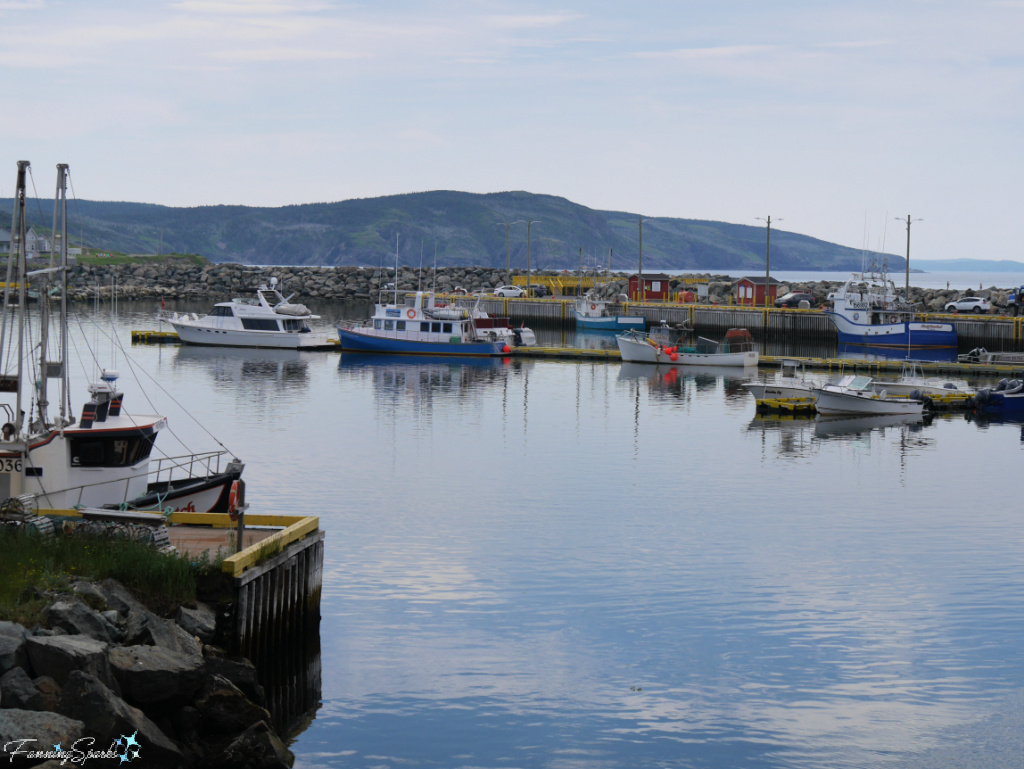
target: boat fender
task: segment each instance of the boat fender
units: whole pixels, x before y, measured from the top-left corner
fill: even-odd
[[[503,354],[507,354],[511,352],[511,347],[507,344],[505,344],[502,349]]]

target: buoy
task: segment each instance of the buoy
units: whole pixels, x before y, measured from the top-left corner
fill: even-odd
[[[671,361],[674,362],[678,360],[678,355],[677,353],[673,351],[669,356]]]
[[[511,350],[510,346],[507,344],[505,344],[502,349],[502,353],[508,354]]]

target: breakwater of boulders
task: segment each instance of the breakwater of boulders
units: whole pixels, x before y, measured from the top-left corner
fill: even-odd
[[[108,299],[116,292],[117,299],[179,299],[251,296],[257,287],[275,276],[284,295],[295,294],[297,299],[344,300],[375,300],[381,290],[413,291],[420,289],[446,293],[463,290],[469,293],[486,292],[512,282],[504,270],[482,267],[445,267],[432,270],[401,267],[396,273],[395,268],[288,266],[251,266],[227,263],[199,265],[179,259],[115,265],[76,265],[69,269],[69,299],[76,300]],[[910,298],[924,312],[941,312],[949,301],[969,295],[990,299],[994,313],[1006,305],[1007,290],[992,287],[976,291],[924,289],[911,286]],[[694,273],[670,277],[673,291],[695,289],[697,283],[707,284],[707,303],[728,305],[734,295],[737,278],[707,273]],[[790,290],[808,291],[814,298],[814,306],[824,305],[829,293],[843,285],[835,281],[813,281],[778,286],[778,297]],[[613,273],[594,293],[604,298],[614,299],[626,295],[629,273]],[[572,276],[561,271],[535,271],[531,274],[536,277],[560,278],[569,293],[575,289]],[[525,271],[514,270],[512,275],[526,275]]]
[[[148,767],[286,768],[294,759],[274,729],[254,666],[243,658],[230,656],[211,644],[216,632],[216,612],[199,602],[194,608],[180,607],[173,619],[156,615],[115,580],[99,582],[79,581],[72,584],[70,593],[50,596],[40,624],[30,629],[11,621],[0,622],[0,762],[23,766],[114,766],[127,762]]]

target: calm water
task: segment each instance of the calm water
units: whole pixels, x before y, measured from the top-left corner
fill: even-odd
[[[293,745],[297,767],[1002,767],[1019,765],[1024,749],[1024,546],[1018,473],[1024,452],[1020,424],[979,424],[960,415],[917,423],[758,418],[738,372],[712,369],[675,372],[622,364],[507,361],[462,362],[180,347],[134,347],[137,368],[145,369],[247,463],[248,497],[255,511],[313,512],[328,533],[322,612],[322,708]],[[117,334],[127,344],[129,328],[154,328],[148,308],[122,313]],[[204,437],[174,406],[156,405],[184,438]],[[143,408],[127,362],[119,361],[127,408]]]

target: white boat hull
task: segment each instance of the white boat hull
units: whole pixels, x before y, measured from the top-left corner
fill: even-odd
[[[637,340],[624,336],[618,336],[616,338],[623,362],[648,363],[671,366],[694,365],[728,366],[732,367],[757,366],[759,354],[755,351],[728,353],[712,353],[708,354],[681,352],[675,353],[677,359],[672,361],[672,354],[643,340]]]
[[[846,391],[834,386],[814,389],[816,410],[821,414],[826,415],[860,414],[865,415],[906,415],[921,414],[923,410],[923,403],[905,399],[882,398],[881,395]]]
[[[259,348],[294,349],[316,349],[336,347],[331,338],[325,334],[313,333],[233,330],[216,328],[187,321],[169,321],[181,340],[189,344]]]
[[[753,396],[757,400],[792,398],[814,398],[814,391],[810,385],[797,383],[793,384],[778,384],[770,382],[750,382],[743,385]]]

